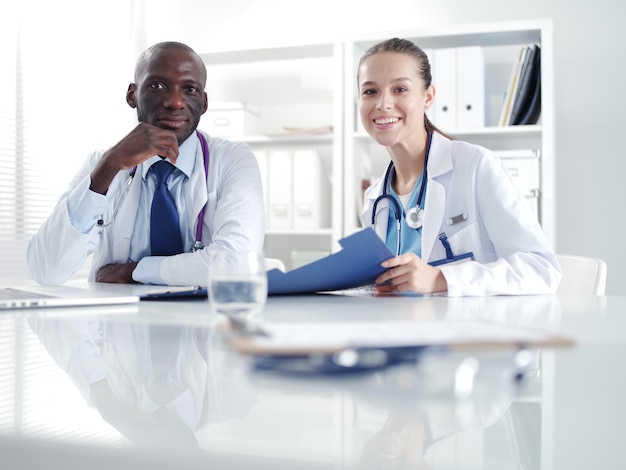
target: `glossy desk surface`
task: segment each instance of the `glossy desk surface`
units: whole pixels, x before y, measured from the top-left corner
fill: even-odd
[[[417,363],[366,374],[303,378],[251,371],[249,358],[235,353],[220,332],[205,300],[155,301],[123,306],[5,312],[0,317],[0,468],[130,469],[212,468],[331,469],[335,468],[472,469],[604,469],[623,468],[622,438],[626,421],[626,381],[621,373],[626,361],[626,297],[541,296],[470,298],[422,297],[375,297],[323,295],[270,297],[262,315],[265,322],[438,320],[455,322],[471,318],[553,330],[576,340],[575,347],[545,348],[532,358],[537,366],[520,380],[514,380],[516,353],[506,350],[424,354]],[[139,289],[132,286],[106,286],[110,289]],[[471,381],[459,381],[470,370]]]

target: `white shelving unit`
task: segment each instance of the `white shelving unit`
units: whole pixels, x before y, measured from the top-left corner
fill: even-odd
[[[241,102],[259,111],[259,122],[257,135],[243,135],[233,139],[247,142],[254,151],[315,149],[321,157],[325,181],[318,181],[329,193],[324,203],[327,216],[323,225],[313,229],[266,227],[265,256],[283,259],[288,270],[292,269],[294,253],[329,253],[339,249],[338,240],[360,229],[360,208],[362,204],[362,181],[381,176],[389,159],[387,152],[362,131],[358,123],[356,69],[360,57],[369,46],[391,37],[409,38],[424,49],[481,46],[484,56],[485,78],[485,126],[471,129],[443,129],[457,138],[482,145],[505,156],[518,154],[524,150],[532,150],[537,156],[522,163],[521,173],[535,172],[537,187],[528,189],[549,242],[554,249],[555,235],[554,185],[554,154],[553,53],[552,24],[550,20],[526,21],[452,26],[355,36],[338,43],[319,44],[201,54],[208,68],[207,90],[210,102]],[[521,46],[536,43],[541,45],[541,115],[538,125],[498,127],[500,112],[511,71]],[[314,128],[333,126],[328,134],[284,134],[283,127]],[[284,174],[278,184],[290,185],[292,174]],[[516,166],[519,162],[512,158],[511,165]],[[432,81],[437,87],[437,76]]]
[[[533,166],[538,187],[532,189],[530,196],[536,197],[536,210],[547,238],[553,249],[555,243],[554,176],[554,155],[553,52],[552,25],[550,20],[527,21],[453,26],[449,27],[403,31],[393,31],[388,33],[353,37],[345,42],[344,74],[345,78],[344,107],[345,144],[344,149],[344,236],[360,229],[360,209],[362,202],[361,188],[364,181],[381,176],[389,160],[386,150],[361,131],[358,121],[356,72],[360,57],[369,47],[388,38],[395,37],[410,39],[423,49],[431,49],[473,46],[481,46],[485,64],[485,127],[469,129],[442,129],[457,138],[482,145],[503,155],[518,153],[522,150],[532,150],[537,154],[534,160],[521,164]],[[521,46],[538,43],[541,47],[541,115],[538,125],[499,127],[498,122],[501,108],[511,71]],[[511,160],[511,164],[516,170],[519,161]],[[433,84],[437,87],[437,77],[433,75]]]
[[[244,103],[258,112],[258,132],[254,135],[226,136],[230,139],[247,142],[255,153],[264,153],[267,159],[272,158],[272,152],[286,151],[315,150],[321,158],[322,176],[318,187],[326,192],[322,196],[323,223],[313,228],[284,227],[279,228],[271,226],[267,185],[272,184],[287,189],[292,183],[293,175],[286,166],[281,174],[272,173],[271,182],[265,184],[266,218],[268,222],[266,227],[265,256],[282,259],[288,269],[294,268],[294,257],[301,256],[307,257],[329,253],[336,250],[335,242],[342,237],[343,164],[342,159],[342,49],[341,44],[315,44],[289,47],[201,54],[208,70],[207,87],[210,102],[237,102]],[[288,133],[284,128],[308,129],[312,132]],[[318,134],[314,131],[326,127],[333,129],[328,133]]]

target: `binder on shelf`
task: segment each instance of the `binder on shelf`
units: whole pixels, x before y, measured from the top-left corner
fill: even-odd
[[[510,125],[519,125],[527,115],[531,107],[531,103],[536,91],[538,83],[540,83],[540,50],[538,45],[528,47],[516,91],[516,96],[511,111],[509,122]]]
[[[485,70],[483,50],[480,46],[468,46],[468,47],[432,49],[431,65],[434,84],[436,91],[432,115],[428,114],[432,119],[435,125],[445,130],[484,127],[485,117]]]
[[[292,157],[293,179],[293,229],[319,229],[328,225],[328,217],[327,202],[330,191],[327,176],[324,170],[321,157],[315,149],[301,149],[294,151]]]
[[[268,205],[269,207],[267,221],[268,228],[277,229],[292,229],[292,162],[290,153],[285,150],[271,150],[268,155]]]
[[[507,121],[507,125],[512,125],[512,117],[514,109],[519,108],[520,88],[522,82],[527,73],[530,57],[532,50],[529,46],[525,46],[525,50],[523,55],[523,59],[520,66],[515,88],[513,94],[510,107]]]
[[[501,113],[499,122],[500,126],[507,126],[509,123],[511,110],[515,95],[521,71],[521,68],[528,48],[524,45],[520,50],[516,61],[513,65]]]
[[[479,128],[484,127],[485,121],[485,69],[483,49],[479,46],[471,46],[457,48],[456,55],[457,119],[456,128],[463,129]]]
[[[281,230],[312,230],[330,227],[330,203],[331,189],[329,177],[324,167],[322,157],[317,150],[310,148],[296,148],[294,149],[271,149],[266,152],[267,166],[267,191],[268,205],[266,223],[268,229]],[[263,153],[259,153],[262,159]]]
[[[529,125],[536,124],[539,119],[541,112],[541,57],[540,50],[536,54],[535,62],[536,70],[534,87],[531,98],[524,115],[516,124],[523,125]]]
[[[435,125],[445,131],[456,128],[457,101],[456,78],[456,48],[439,48],[433,50],[433,58],[431,67],[432,71],[433,81],[436,91],[433,107],[433,120]]]
[[[506,94],[500,118],[500,126],[514,125],[537,124],[541,111],[541,48],[537,45],[531,46],[523,46],[520,50],[517,62],[514,64]]]

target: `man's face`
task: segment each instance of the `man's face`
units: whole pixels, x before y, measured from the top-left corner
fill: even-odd
[[[201,116],[207,110],[207,96],[204,90],[206,78],[206,72],[199,60],[194,54],[179,48],[167,48],[155,52],[138,70],[135,84],[130,85],[127,95],[127,101],[130,106],[137,108],[138,121],[149,123],[161,128],[173,131],[177,138],[179,145],[195,131]]]

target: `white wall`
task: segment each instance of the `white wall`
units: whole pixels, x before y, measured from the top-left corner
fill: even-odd
[[[200,52],[208,52],[290,45],[340,40],[344,35],[456,24],[546,18],[553,19],[555,43],[555,78],[557,251],[601,257],[607,261],[609,269],[607,294],[626,293],[626,285],[620,281],[626,278],[626,252],[621,241],[623,224],[618,201],[626,203],[626,185],[621,180],[626,171],[626,161],[618,147],[626,102],[626,95],[622,90],[622,81],[626,74],[623,46],[626,36],[623,19],[626,15],[626,4],[615,0],[527,0],[520,2],[489,0],[397,0],[391,3],[368,0],[318,0],[311,2],[288,0],[230,0],[226,2],[199,0],[180,0],[175,7],[167,0],[134,0],[145,7],[145,43],[149,44],[163,40],[185,41]]]
[[[136,123],[136,112],[125,103],[125,91],[132,78],[133,57],[127,52],[130,33],[130,8],[125,0],[112,0],[105,4],[92,4],[79,0],[27,0],[19,4],[24,94],[29,129],[32,134],[31,149],[40,166],[46,166],[49,173],[48,185],[57,184],[59,194],[66,189],[69,181],[89,151],[109,145],[112,138],[130,130]],[[111,36],[110,30],[116,30],[118,34]]]

